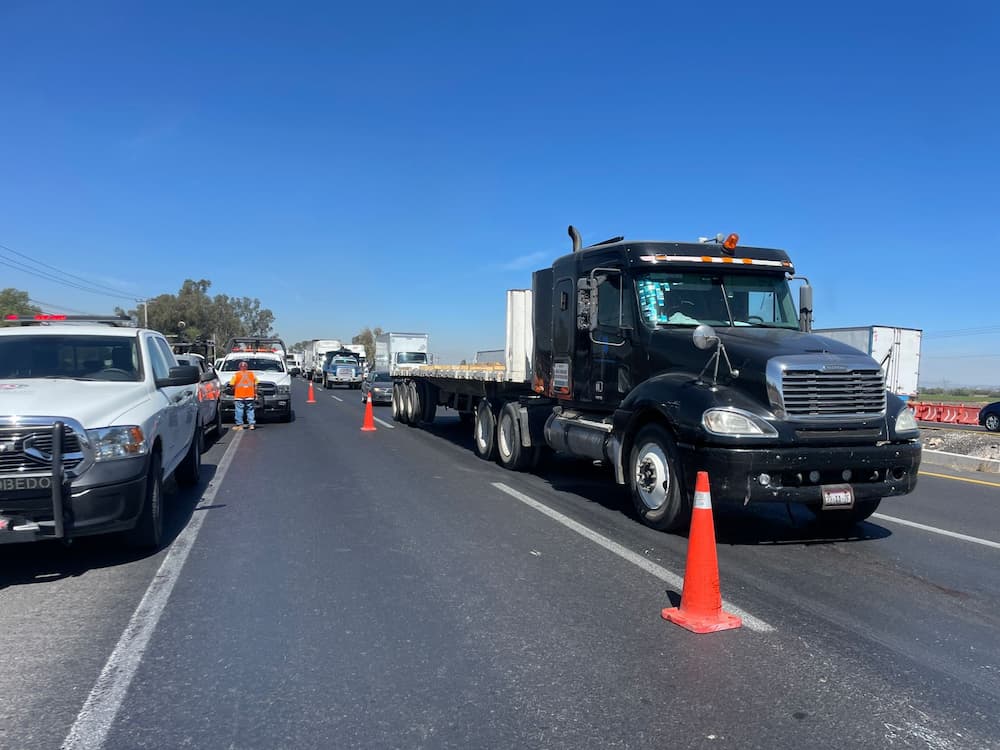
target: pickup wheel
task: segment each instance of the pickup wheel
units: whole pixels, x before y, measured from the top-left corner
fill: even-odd
[[[683,528],[688,519],[690,510],[682,476],[679,472],[679,462],[674,442],[667,430],[658,425],[648,425],[640,430],[633,444],[629,462],[629,477],[630,491],[636,511],[646,525],[661,531],[675,531]]]
[[[201,475],[201,457],[203,446],[203,432],[199,426],[196,430],[187,453],[175,471],[175,477],[180,486],[193,486],[197,484]]]
[[[163,531],[162,482],[161,460],[158,452],[154,452],[150,459],[150,463],[145,481],[143,505],[135,526],[124,534],[124,540],[128,546],[147,549],[157,549],[161,546]]]
[[[223,424],[221,407],[217,406],[216,414],[212,430],[214,438],[217,439],[221,437],[223,429]]]
[[[523,471],[531,467],[537,461],[537,446],[523,447],[521,440],[521,427],[517,411],[519,406],[513,402],[508,402],[503,407],[500,412],[496,427],[497,459],[501,466],[513,471]]]
[[[487,399],[481,399],[478,403],[475,414],[474,436],[475,450],[477,455],[485,460],[493,460],[496,456],[496,427],[497,421],[491,405]]]

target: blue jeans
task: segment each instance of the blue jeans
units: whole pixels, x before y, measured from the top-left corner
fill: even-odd
[[[255,425],[255,404],[253,399],[236,399],[234,405],[235,410],[234,421],[236,425],[242,425],[244,421],[244,411],[246,415],[246,421],[248,425]]]

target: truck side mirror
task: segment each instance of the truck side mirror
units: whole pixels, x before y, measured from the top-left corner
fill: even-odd
[[[806,283],[800,288],[799,300],[799,327],[801,331],[806,332],[811,331],[812,325],[813,303],[813,291],[810,284]]]
[[[580,278],[577,285],[577,330],[593,331],[596,327],[597,318],[596,313],[597,298],[596,287],[596,281],[590,278]]]

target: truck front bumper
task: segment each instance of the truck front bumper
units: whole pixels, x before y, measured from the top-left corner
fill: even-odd
[[[768,448],[749,449],[678,445],[685,476],[692,488],[697,471],[708,471],[713,502],[746,504],[752,502],[788,502],[820,507],[823,502],[823,487],[851,485],[855,502],[911,493],[915,486],[921,458],[921,445],[917,442],[875,446],[843,446]]]
[[[291,401],[289,395],[277,395],[273,396],[267,396],[255,402],[255,419],[271,416],[283,417],[289,415],[291,411]],[[233,421],[235,413],[235,399],[223,397],[219,404],[224,421]]]

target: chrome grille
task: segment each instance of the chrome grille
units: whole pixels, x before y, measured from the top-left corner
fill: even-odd
[[[12,427],[0,427],[0,474],[16,474],[46,472],[51,471],[51,461],[42,456],[51,456],[53,432],[52,426],[38,425],[24,425]],[[64,469],[73,469],[84,460],[81,445],[78,435],[70,426],[64,424],[62,446]]]
[[[257,390],[259,395],[264,396],[271,396],[276,394],[277,390],[276,384],[272,382],[258,382]]]
[[[883,417],[887,407],[884,376],[878,365],[869,357],[862,355],[843,355],[824,353],[812,355],[791,355],[770,360],[767,365],[767,388],[770,402],[777,415],[790,421],[861,421]]]

